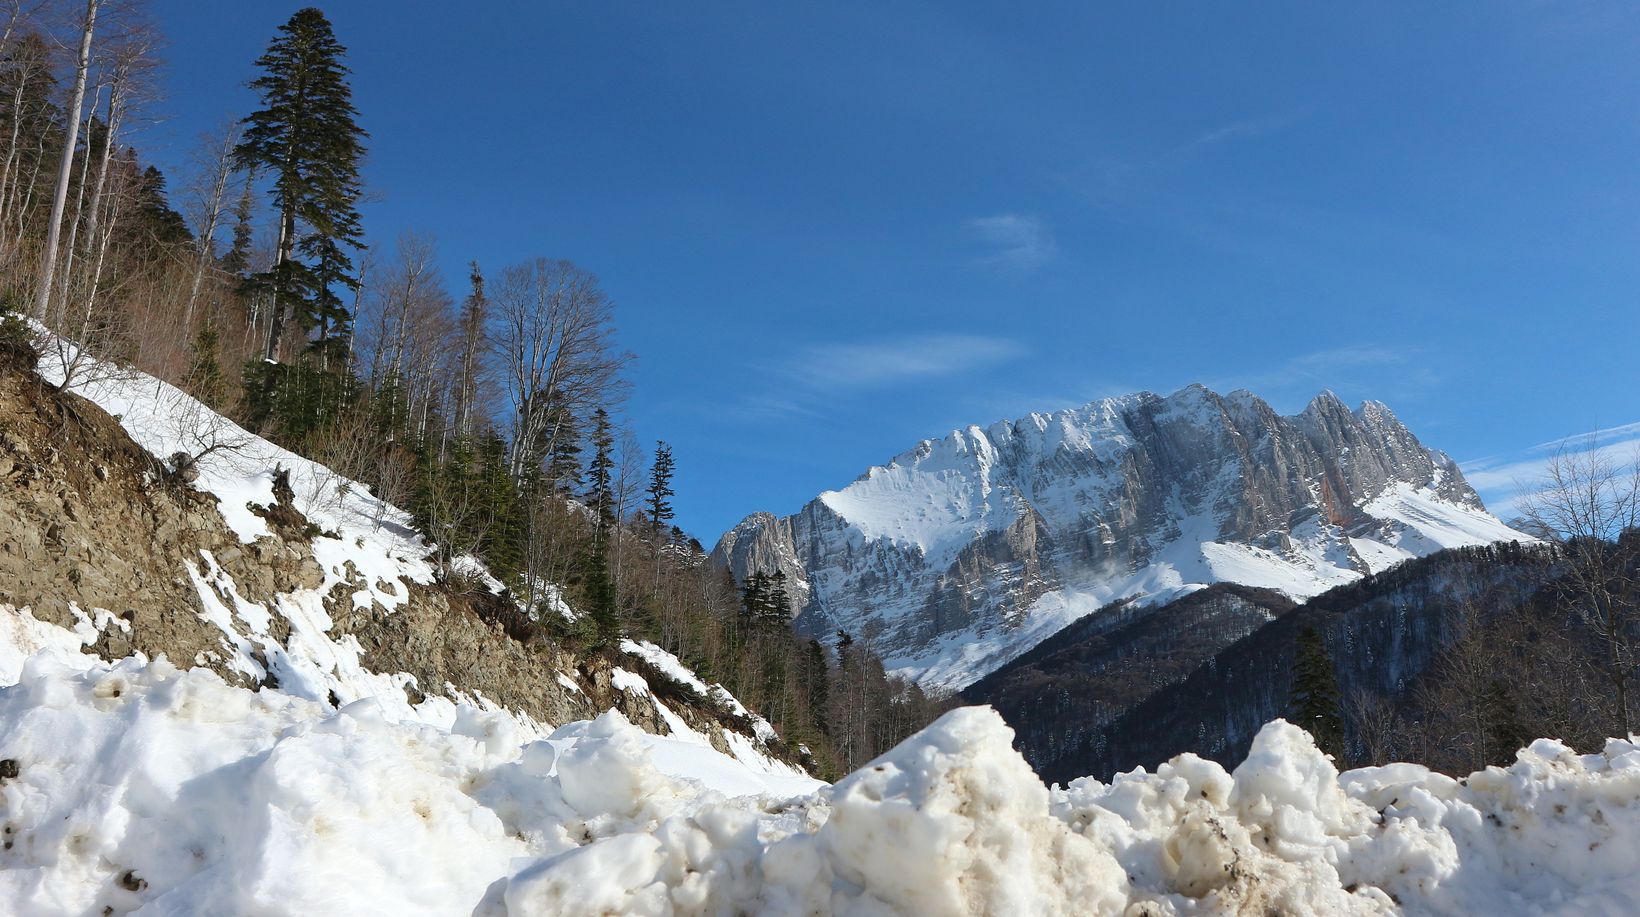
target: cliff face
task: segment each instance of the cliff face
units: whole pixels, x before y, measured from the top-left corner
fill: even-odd
[[[614,707],[647,731],[666,735],[682,724],[723,752],[759,747],[768,730],[731,700],[705,695],[683,683],[657,649],[579,654],[521,615],[512,599],[491,584],[462,591],[439,583],[424,559],[429,549],[401,511],[373,499],[364,488],[245,432],[165,384],[133,373],[112,375],[83,387],[93,400],[56,390],[33,372],[0,368],[0,645],[0,669],[19,663],[33,635],[74,633],[87,652],[112,661],[135,653],[213,669],[233,684],[268,687],[337,706],[372,697],[391,717],[442,721],[454,718],[456,702],[506,710],[544,727],[591,718]]]
[[[1165,598],[1214,582],[1236,582],[1301,598],[1439,548],[1521,537],[1489,515],[1449,458],[1425,448],[1386,406],[1370,401],[1353,411],[1326,392],[1296,416],[1282,416],[1250,392],[1221,395],[1193,385],[1168,397],[1144,393],[1096,402],[1081,408],[963,430],[921,444],[838,491],[825,492],[789,519],[755,514],[723,538],[713,556],[738,577],[777,567],[807,586],[794,623],[799,629],[820,634],[840,628],[870,637],[891,667],[935,687],[961,687],[1084,614],[1121,597]]]

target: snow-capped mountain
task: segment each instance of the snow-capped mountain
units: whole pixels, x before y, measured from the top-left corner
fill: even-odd
[[[961,430],[920,444],[837,491],[827,491],[788,519],[755,513],[722,537],[712,556],[741,579],[756,571],[784,571],[792,584],[794,626],[811,633],[848,632],[871,639],[891,669],[933,687],[956,688],[968,684],[1070,622],[1116,599],[1138,595],[1159,601],[1218,581],[1272,588],[1299,599],[1441,548],[1528,538],[1490,515],[1450,458],[1421,444],[1384,404],[1370,401],[1352,411],[1330,392],[1319,394],[1299,415],[1283,416],[1249,391],[1221,395],[1195,384],[1166,397],[1144,392],[1095,402],[1079,408]]]

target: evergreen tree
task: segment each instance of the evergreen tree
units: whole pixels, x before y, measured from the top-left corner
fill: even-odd
[[[743,610],[746,616],[753,621],[760,621],[767,606],[770,583],[767,575],[761,571],[755,571],[748,576],[741,590]]]
[[[1304,628],[1298,637],[1295,652],[1290,712],[1294,722],[1309,731],[1319,748],[1337,761],[1343,761],[1345,738],[1341,704],[1341,693],[1323,636],[1314,626]]]
[[[217,355],[219,346],[219,339],[212,316],[207,316],[191,345],[190,363],[187,377],[190,391],[210,408],[219,406],[223,396],[223,378]]]
[[[582,485],[581,452],[580,436],[574,416],[567,410],[561,407],[554,411],[554,418],[548,425],[555,427],[556,431],[546,457],[546,478],[554,491],[565,496],[573,495]]]
[[[673,508],[668,498],[675,495],[671,485],[675,467],[671,448],[665,441],[658,441],[647,492],[647,499],[651,525],[658,532],[674,517]]]
[[[769,583],[764,616],[774,622],[784,623],[790,612],[790,599],[787,584],[787,575],[782,571],[776,570],[769,579]]]
[[[808,677],[807,691],[812,725],[822,736],[830,733],[826,712],[828,706],[829,684],[829,665],[825,648],[818,639],[810,639],[807,646],[808,666],[806,673]]]
[[[221,265],[224,270],[236,276],[243,276],[248,269],[254,234],[253,220],[254,214],[253,173],[247,173],[240,197],[236,204],[233,212],[235,220],[229,249],[222,259]]]
[[[594,411],[590,442],[593,448],[593,454],[587,469],[588,486],[585,496],[586,503],[594,515],[595,539],[601,546],[605,535],[614,524],[613,459],[614,437],[610,418],[606,410],[601,407]]]
[[[272,318],[264,357],[275,360],[287,309],[292,308],[323,362],[346,354],[352,318],[334,287],[358,288],[349,249],[363,249],[357,205],[361,192],[358,170],[366,134],[358,125],[342,58],[345,52],[321,10],[308,8],[295,12],[256,63],[264,72],[250,84],[260,94],[263,107],[245,119],[245,131],[233,154],[239,167],[266,171],[272,178],[271,198],[279,214],[279,243],[271,269],[252,278],[253,286],[272,295]]]
[[[610,575],[605,549],[603,543],[595,543],[590,546],[584,574],[583,590],[587,613],[595,630],[594,638],[600,645],[611,645],[618,642],[621,636],[617,589]]]

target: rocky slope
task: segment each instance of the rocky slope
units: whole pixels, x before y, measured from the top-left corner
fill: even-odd
[[[425,559],[430,550],[403,512],[371,497],[367,489],[244,431],[181,392],[150,377],[97,364],[81,364],[69,391],[57,391],[64,361],[46,359],[39,375],[16,366],[0,369],[0,686],[13,680],[30,650],[65,645],[113,661],[134,653],[212,669],[232,683],[278,690],[338,707],[367,698],[390,718],[449,725],[462,705],[507,712],[540,729],[594,717],[612,707],[649,732],[697,740],[767,773],[796,773],[771,757],[772,730],[720,690],[705,686],[658,648],[628,643],[623,652],[577,653],[520,614],[515,603],[473,562],[476,586],[465,590],[440,584]]]
[[[1451,459],[1422,445],[1385,405],[1370,401],[1354,411],[1326,392],[1295,416],[1284,416],[1245,390],[1221,396],[1197,384],[1166,397],[1143,393],[1095,402],[1081,408],[955,431],[941,440],[928,440],[839,490],[826,492],[787,519],[757,513],[722,537],[712,556],[741,579],[757,570],[783,569],[794,584],[794,626],[814,634],[843,629],[870,639],[891,668],[933,687],[962,688],[1067,624],[1121,598],[1140,597],[1161,601],[1214,582],[1236,582],[1302,598],[1445,547],[1524,538],[1488,514]]]

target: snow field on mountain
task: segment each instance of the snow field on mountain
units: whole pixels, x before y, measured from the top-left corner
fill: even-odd
[[[746,771],[737,797],[659,768],[668,740],[643,735],[614,712],[536,740],[506,717],[463,707],[449,727],[387,720],[370,701],[335,709],[275,692],[231,688],[208,670],[179,671],[162,660],[73,667],[47,653],[29,661],[17,685],[0,690],[0,760],[0,828],[0,897],[14,914],[371,913],[510,915],[591,914],[1219,914],[1223,913],[1624,914],[1640,909],[1640,746],[1613,740],[1601,755],[1580,756],[1547,739],[1522,752],[1516,764],[1456,781],[1408,764],[1338,774],[1302,731],[1279,721],[1266,727],[1235,772],[1187,754],[1149,773],[1046,789],[1011,747],[1011,732],[989,708],[961,708],[836,785],[781,799]]]

